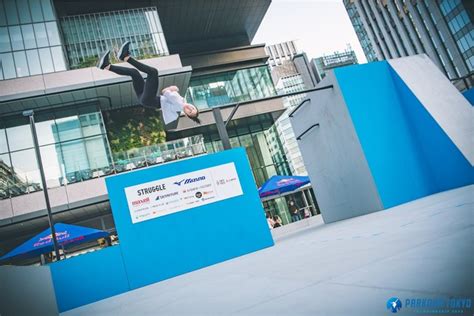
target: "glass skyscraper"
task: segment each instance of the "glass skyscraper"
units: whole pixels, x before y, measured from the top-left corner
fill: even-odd
[[[258,67],[204,76],[198,76],[191,79],[189,87],[187,91],[186,96],[188,102],[196,105],[199,109],[203,109],[238,102],[260,99],[276,95],[276,92],[271,79],[269,70],[267,66]]]
[[[232,147],[245,147],[257,187],[273,176],[291,173],[278,133],[272,133],[272,126],[284,110],[283,100],[275,98],[277,94],[268,64],[264,45],[251,45],[251,41],[269,5],[268,1],[257,0],[246,3],[224,0],[218,14],[208,14],[216,8],[213,2],[179,2],[170,0],[149,2],[123,1],[101,3],[94,0],[72,1],[62,0],[0,0],[0,225],[12,225],[15,233],[0,240],[0,255],[14,243],[45,228],[42,186],[28,119],[21,114],[25,110],[34,110],[40,150],[53,212],[60,221],[115,231],[103,178],[110,175],[192,156],[224,150],[212,114],[212,108],[221,106],[223,114],[230,110],[229,104],[245,101],[227,127]],[[99,56],[108,49],[115,49],[126,40],[131,41],[132,56],[159,70],[159,89],[175,84],[187,100],[200,108],[201,125],[181,116],[175,128],[165,130],[160,110],[141,107],[137,101],[130,78],[94,68]]]
[[[355,31],[360,43],[366,57],[369,62],[377,60],[377,55],[375,51],[372,43],[362,21],[361,16],[364,12],[359,13],[354,2],[349,0],[344,2],[348,14]],[[368,26],[371,27],[371,25]]]
[[[64,35],[64,42],[71,69],[93,66],[101,54],[105,51],[111,49],[118,49],[122,43],[128,40],[132,42],[131,49],[132,55],[140,59],[160,56],[169,54],[163,31],[157,11],[157,7],[147,7],[143,8],[86,14],[62,17],[60,21],[62,30]]]
[[[66,64],[65,60],[59,32],[57,18],[51,0],[0,0],[0,80],[29,76],[66,70]]]
[[[367,57],[368,61],[388,59],[423,53],[427,54],[439,68],[448,78],[453,79],[465,76],[474,71],[474,29],[472,13],[468,11],[466,6],[469,1],[455,0],[387,0],[383,1],[361,0],[344,0],[344,4]],[[367,43],[368,38],[374,50],[370,49]]]

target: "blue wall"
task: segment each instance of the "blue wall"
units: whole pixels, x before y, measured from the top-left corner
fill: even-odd
[[[422,105],[395,73],[386,61],[372,63],[335,69],[335,73],[345,101],[384,207],[388,208],[447,189],[462,186],[472,182],[472,170],[466,167],[467,162],[437,124],[429,115]]]
[[[116,226],[119,236],[125,265],[131,288],[136,288],[188,272],[273,245],[273,241],[267,224],[247,157],[244,149],[239,148],[231,150],[127,173],[107,178],[106,181]],[[146,182],[223,164],[234,162],[240,179],[243,195],[150,220],[132,224],[127,204],[124,188]]]
[[[130,289],[123,262],[120,246],[114,246],[91,253],[56,262],[49,265],[50,268],[59,311],[62,312],[116,295],[126,292]]]

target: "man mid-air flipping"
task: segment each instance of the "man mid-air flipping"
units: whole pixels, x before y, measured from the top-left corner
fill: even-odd
[[[184,98],[179,93],[179,89],[175,86],[170,86],[163,89],[161,95],[157,95],[158,89],[158,70],[142,63],[131,57],[129,49],[131,43],[127,41],[120,48],[116,55],[119,60],[127,62],[137,69],[112,65],[109,59],[110,51],[107,51],[99,60],[97,67],[104,70],[108,70],[120,75],[131,76],[134,90],[141,105],[148,107],[161,108],[162,110],[164,123],[167,124],[177,120],[182,110],[186,116],[197,123],[200,123],[198,109],[193,105],[185,102]],[[148,75],[145,81],[140,73],[136,69],[141,71]]]

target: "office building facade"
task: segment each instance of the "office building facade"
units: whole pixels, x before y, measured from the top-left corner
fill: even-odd
[[[285,109],[272,80],[264,45],[249,45],[271,2],[264,0],[241,3],[225,0],[217,7],[208,1],[179,2],[168,0],[143,3],[134,1],[91,1],[72,2],[61,0],[2,0],[0,4],[0,56],[1,60],[0,109],[0,255],[46,227],[47,221],[41,181],[28,119],[22,116],[23,110],[34,110],[39,144],[54,216],[57,221],[84,225],[114,231],[114,225],[104,181],[107,176],[176,159],[223,150],[212,111],[215,106],[220,108],[225,120],[236,103],[244,101],[228,126],[231,146],[245,146],[257,185],[261,184],[274,174],[289,174],[289,166],[281,144],[270,151],[271,142],[267,132]],[[158,110],[140,107],[133,91],[130,79],[91,67],[103,50],[117,48],[125,39],[132,42],[132,54],[145,63],[158,69],[160,78],[159,90],[175,84],[190,103],[195,103],[200,110],[200,125],[182,116],[174,127],[164,127]],[[235,16],[232,24],[225,17]],[[207,14],[215,9],[216,15]],[[181,19],[193,15],[193,19]]]
[[[389,59],[418,54],[427,54],[443,73],[450,79],[459,78],[471,74],[474,69],[474,33],[472,1],[464,0],[386,0],[379,1],[364,0],[344,0],[345,6],[368,61]]]
[[[281,95],[303,91],[314,87],[320,79],[312,73],[306,54],[298,49],[295,41],[289,41],[266,46],[265,49],[269,57],[268,64],[271,70],[271,76],[276,88],[277,93]],[[274,156],[279,156],[281,146],[289,166],[288,175],[307,175],[307,173],[293,129],[288,116],[291,111],[303,101],[306,97],[306,93],[301,93],[282,98],[285,110],[272,127],[266,132],[271,140],[270,146],[270,150]],[[265,209],[280,215],[284,223],[292,222],[290,218],[285,211],[287,208],[285,199],[281,198],[264,202]],[[298,205],[306,205],[306,202],[312,206],[311,211],[317,213],[317,208],[314,195],[311,188],[302,192],[301,196],[297,195],[294,196]]]
[[[317,81],[310,69],[308,60],[305,53],[300,52],[297,48],[295,41],[290,41],[266,46],[265,49],[269,57],[268,64],[270,66],[272,79],[276,87],[278,94],[286,94],[305,90],[314,87]],[[278,142],[282,143],[291,170],[291,174],[296,175],[306,175],[306,172],[294,133],[287,114],[305,98],[305,94],[303,93],[283,98],[286,111],[277,121],[271,131],[279,137],[274,137],[275,143],[270,147],[277,151],[278,149]]]
[[[11,0],[0,1],[0,80],[30,76],[58,71],[64,71],[67,67],[59,31],[59,22],[55,13],[53,3],[49,0],[16,1]]]

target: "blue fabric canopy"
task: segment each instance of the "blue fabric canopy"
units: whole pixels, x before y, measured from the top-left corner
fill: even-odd
[[[261,198],[275,195],[279,195],[284,193],[293,191],[311,182],[308,176],[281,176],[275,175],[277,176],[273,176],[262,185],[258,190],[259,194]]]
[[[65,247],[104,237],[108,235],[108,233],[104,231],[85,227],[60,223],[54,224],[56,235],[59,245]],[[0,259],[3,260],[15,257],[21,257],[26,258],[36,256],[45,253],[53,251],[53,241],[50,227],[48,229],[42,232],[19,246],[2,257]]]

